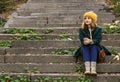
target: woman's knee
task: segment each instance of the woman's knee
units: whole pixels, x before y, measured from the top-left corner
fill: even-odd
[[[99,46],[95,45],[93,45],[91,46],[97,48]]]

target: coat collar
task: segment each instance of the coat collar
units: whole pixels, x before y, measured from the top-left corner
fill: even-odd
[[[83,33],[87,36],[90,37],[90,34],[89,29],[83,29]],[[92,32],[92,35],[93,37],[98,27],[96,27]]]

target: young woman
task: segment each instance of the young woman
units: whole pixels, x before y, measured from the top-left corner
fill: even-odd
[[[88,74],[97,75],[96,70],[96,64],[98,55],[101,48],[100,43],[102,39],[102,30],[101,28],[97,26],[96,21],[97,23],[97,14],[96,14],[92,11],[88,12],[86,12],[83,17],[84,21],[83,20],[82,28],[80,28],[79,33],[79,37],[81,44],[81,46],[77,51],[75,55],[77,57],[81,54],[82,54],[85,66],[85,74]],[[111,54],[108,50],[104,48],[106,50],[106,54]]]

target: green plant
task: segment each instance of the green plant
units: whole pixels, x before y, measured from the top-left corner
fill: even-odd
[[[0,74],[0,82],[9,82],[13,80],[11,75],[6,75]]]
[[[29,78],[26,76],[22,76],[20,75],[16,76],[16,78],[13,77],[13,75],[7,74],[0,74],[0,82],[30,82],[30,78]]]
[[[7,11],[14,10],[15,9],[15,5],[14,0],[1,0],[0,3],[0,13],[7,12]]]
[[[49,34],[53,32],[53,30],[51,29],[47,29],[43,32],[46,34]]]
[[[55,82],[73,82],[73,81],[68,79],[68,78],[64,76],[60,77],[54,77],[54,78],[47,76],[38,76],[40,77],[36,77],[38,78],[33,81],[36,82],[52,82],[50,81]]]
[[[69,55],[73,55],[73,54],[75,50],[76,49],[71,49],[59,50],[59,49],[54,51],[51,53],[61,55],[67,55],[65,54]]]
[[[120,33],[120,21],[118,20],[116,21],[115,22],[110,24],[106,24],[106,28],[103,29],[103,33],[107,34],[116,33]]]
[[[0,48],[10,48],[12,45],[10,41],[8,41],[0,40]]]
[[[13,0],[17,3],[21,3],[19,4],[24,3],[25,3],[29,0]]]
[[[37,68],[29,69],[31,68],[26,68],[25,71],[27,73],[39,73],[41,72],[36,69]]]
[[[4,27],[5,23],[6,22],[2,22],[0,25],[0,27]]]
[[[113,49],[112,48],[111,53],[115,55],[119,55],[119,51],[117,49]]]
[[[41,76],[37,77],[34,81],[35,82],[50,82],[52,79],[48,76]]]
[[[120,58],[119,51],[116,49],[114,49],[110,52],[115,56],[108,62],[112,62],[114,60],[118,60],[119,62]]]
[[[4,27],[4,26],[7,21],[11,16],[10,15],[14,12],[17,7],[17,6],[20,7],[18,5],[25,3],[27,0],[0,0],[0,27]]]
[[[82,65],[76,65],[76,72],[80,74],[84,72],[83,71]]]
[[[46,38],[44,36],[36,35],[28,35],[24,34],[13,38],[13,40],[44,40]]]
[[[30,78],[26,76],[18,75],[16,79],[12,79],[14,80],[11,82],[30,82]]]
[[[116,49],[112,49],[111,52],[114,56],[110,59],[109,59],[108,63],[111,63],[115,60],[119,61],[120,59],[119,51]]]
[[[69,32],[63,31],[62,30],[61,34],[71,34]]]
[[[111,0],[111,2],[115,11],[116,15],[119,16],[120,16],[120,0]]]
[[[68,82],[68,78],[67,78],[64,76],[63,75],[60,79],[60,82]]]
[[[6,23],[2,20],[5,19],[6,20],[4,13],[15,10],[16,6],[15,5],[14,0],[0,0],[0,24],[3,24],[2,27],[4,24],[2,23]]]
[[[77,80],[76,81],[72,79],[67,78],[66,76],[56,77],[43,76],[39,76],[33,81],[36,82],[92,82],[89,78],[85,76],[81,76],[77,77]]]
[[[53,82],[58,82],[58,79],[53,79]]]
[[[64,76],[60,77],[60,78],[58,82],[75,82],[73,80],[66,77],[67,76]]]
[[[74,39],[74,36],[72,36],[60,35],[58,39],[56,40],[62,40],[66,41],[69,40],[70,41]]]
[[[88,77],[84,76],[79,76],[76,82],[92,82]]]
[[[2,34],[3,33],[8,34],[37,34],[36,30],[32,29],[19,29],[15,28],[12,28],[8,29],[3,30]]]

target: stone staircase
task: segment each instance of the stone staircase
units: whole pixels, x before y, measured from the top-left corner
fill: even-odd
[[[27,76],[30,80],[30,82],[50,82],[48,81],[35,81],[38,77],[43,76],[47,78],[49,77],[55,79],[50,81],[51,82],[59,82],[61,81],[55,81],[56,78],[60,80],[60,77],[65,77],[69,79],[72,79],[73,81],[66,81],[68,82],[89,82],[91,81],[77,81],[78,77],[79,79],[83,79],[87,78],[82,74],[82,69],[84,69],[83,64],[82,58],[79,59],[79,60],[81,64],[77,64],[75,63],[75,59],[72,55],[74,50],[78,48],[80,44],[80,42],[78,38],[78,31],[81,25],[84,12],[89,11],[91,10],[96,12],[97,13],[99,17],[98,22],[101,26],[104,26],[104,23],[111,23],[115,18],[115,16],[111,13],[105,11],[104,8],[103,4],[100,3],[102,2],[97,2],[94,0],[28,0],[28,1],[22,8],[18,9],[11,19],[9,20],[7,24],[6,24],[8,28],[1,29],[0,32],[0,36],[1,40],[10,41],[12,45],[11,48],[1,48],[0,51],[0,73],[3,74],[10,74],[14,76],[20,75],[25,76]],[[120,82],[120,60],[113,60],[114,56],[107,56],[105,62],[106,63],[98,63],[97,66],[97,70],[98,74],[96,77],[92,76],[88,76],[86,77],[93,81],[92,82]],[[103,38],[102,43],[104,45],[109,49],[111,50],[116,48],[119,52],[120,50],[120,45],[119,38],[120,34],[103,34]],[[14,28],[27,30],[25,29],[31,29],[37,33],[32,33],[26,34],[26,38],[25,35],[17,33],[15,34],[9,33],[5,33],[4,31],[13,29]],[[31,36],[32,36],[31,40],[26,40],[24,39],[28,39]],[[33,39],[33,35],[37,37],[37,39]],[[81,71],[80,73],[76,71]],[[65,80],[61,82],[67,82],[65,81]],[[23,40],[19,40],[22,38]]]
[[[96,0],[86,0],[84,1],[80,0],[70,1],[72,0],[64,1],[60,1],[56,0],[51,1],[47,0],[43,1],[44,0],[34,1],[31,0],[21,8],[17,10],[17,14],[15,14],[13,18],[14,20],[11,21],[9,25],[11,27],[67,27],[79,27],[81,23],[83,20],[83,14],[87,11],[93,10],[94,11],[98,14],[99,18],[98,20],[98,24],[103,25],[103,23],[108,23],[113,22],[110,20],[112,20],[116,17],[110,13],[107,13],[105,9],[104,11],[104,7],[101,3],[94,1]]]

